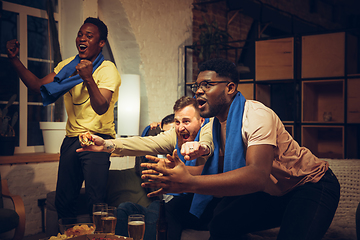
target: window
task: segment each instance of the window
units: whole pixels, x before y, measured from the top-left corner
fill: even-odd
[[[13,39],[18,39],[20,46],[19,58],[24,65],[39,78],[46,76],[54,68],[53,61],[48,20],[48,16],[45,10],[47,0],[13,0],[10,2],[2,1],[2,9],[0,21],[1,25],[0,31],[1,33],[0,44],[1,48],[0,65],[0,106],[2,109],[9,99],[13,94],[17,94],[17,99],[11,111],[19,111],[19,119],[15,127],[18,144],[16,149],[16,153],[39,152],[43,151],[43,144],[42,133],[39,127],[39,121],[45,121],[49,118],[48,114],[54,106],[43,107],[42,102],[41,95],[33,92],[26,87],[21,81],[13,68],[8,61],[6,51],[6,41]],[[58,8],[57,0],[52,0],[54,9]],[[58,15],[55,10],[54,18],[57,22]]]

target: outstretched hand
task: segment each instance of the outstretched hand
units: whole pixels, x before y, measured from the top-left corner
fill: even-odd
[[[185,142],[181,147],[181,153],[186,161],[192,160],[202,156],[207,155],[209,154],[210,150],[206,145],[202,145],[198,142]]]
[[[92,139],[93,139],[94,145],[87,146],[82,144],[82,148],[77,149],[76,152],[90,151],[95,152],[106,152],[105,145],[105,141],[102,137],[95,135],[91,135]]]
[[[154,188],[159,189],[150,193],[146,196],[151,197],[156,196],[168,193],[182,193],[188,191],[188,187],[192,176],[187,170],[184,163],[180,160],[177,154],[177,150],[175,149],[172,155],[167,154],[167,159],[163,159],[151,156],[145,156],[147,158],[156,162],[157,163],[142,163],[141,166],[149,169],[142,172],[142,179],[149,180],[148,182],[144,182],[141,186],[147,188]]]

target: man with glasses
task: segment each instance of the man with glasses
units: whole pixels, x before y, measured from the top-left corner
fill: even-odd
[[[299,145],[285,129],[281,121],[273,111],[258,101],[247,100],[237,91],[238,73],[234,64],[226,59],[212,59],[202,64],[199,68],[200,72],[195,83],[192,87],[198,101],[201,117],[215,117],[210,123],[214,147],[209,143],[209,139],[201,138],[199,143],[191,142],[184,143],[181,153],[191,158],[199,154],[213,152],[213,156],[207,160],[201,175],[194,175],[187,171],[182,161],[179,161],[176,150],[167,160],[148,157],[158,162],[141,164],[150,170],[144,171],[142,178],[151,180],[142,184],[143,187],[160,188],[147,195],[150,197],[170,192],[179,193],[186,192],[195,194],[193,198],[174,199],[167,206],[167,214],[169,239],[180,239],[182,229],[202,227],[210,231],[210,239],[241,239],[245,234],[281,226],[277,239],[321,239],[326,232],[331,223],[337,207],[340,195],[340,187],[337,179],[329,168],[329,164],[313,155],[308,149]]]

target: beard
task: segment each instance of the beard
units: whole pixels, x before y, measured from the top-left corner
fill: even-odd
[[[208,106],[208,110],[204,109],[202,112],[200,109],[200,116],[204,118],[209,118],[217,116],[222,112],[227,109],[228,105],[225,98],[225,89],[217,98],[217,100],[215,104],[210,105],[209,102],[207,102]]]
[[[186,142],[189,142],[194,141],[197,135],[200,130],[200,127],[198,131],[195,131],[190,133],[189,131],[189,135],[190,135],[188,139],[184,140],[181,136],[181,135],[177,133],[178,145],[181,150],[181,146]]]

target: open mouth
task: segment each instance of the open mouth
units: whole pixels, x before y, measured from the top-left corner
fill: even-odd
[[[201,108],[206,104],[206,100],[199,98],[197,98],[197,101],[199,105],[199,108]]]
[[[80,44],[79,47],[79,51],[84,52],[87,48],[87,46],[83,44]]]
[[[186,141],[190,138],[190,134],[186,133],[185,134],[181,134],[181,138],[182,137],[184,141]]]

